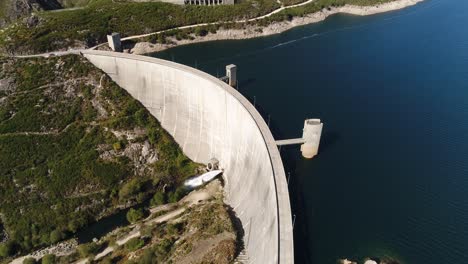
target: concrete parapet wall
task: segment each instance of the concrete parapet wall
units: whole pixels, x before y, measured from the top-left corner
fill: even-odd
[[[212,158],[217,158],[225,172],[227,201],[241,220],[245,233],[244,240],[250,263],[266,264],[271,263],[294,263],[292,223],[289,196],[283,164],[274,139],[268,127],[260,115],[247,99],[230,86],[208,74],[184,65],[149,57],[101,51],[83,51],[83,55],[90,61],[105,72],[122,87],[138,100],[160,121],[162,125],[176,140],[188,157],[197,162],[206,163]]]

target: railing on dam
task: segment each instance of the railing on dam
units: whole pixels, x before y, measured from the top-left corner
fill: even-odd
[[[244,242],[250,262],[263,264],[272,263],[294,263],[293,236],[289,194],[283,164],[275,141],[266,123],[251,103],[236,90],[211,75],[184,65],[149,57],[110,52],[88,50],[81,52],[86,58],[109,75],[113,80],[143,104],[156,117],[182,148],[185,154],[195,161],[206,163],[212,158],[217,158],[225,171],[225,187],[227,202],[234,210],[242,223],[244,231]]]

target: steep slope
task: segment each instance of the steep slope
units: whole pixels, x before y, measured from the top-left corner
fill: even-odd
[[[32,12],[46,10],[56,10],[66,8],[78,7],[85,6],[90,0],[2,0],[0,3],[0,28],[5,27],[9,23],[23,17],[29,16]]]
[[[170,196],[175,193],[185,178],[194,174],[198,166],[183,155],[178,146],[141,104],[114,83],[103,73],[81,57],[73,55],[46,59],[0,59],[0,191],[0,216],[7,235],[1,235],[6,242],[0,244],[0,258],[28,252],[32,249],[52,244],[71,236],[78,230],[103,217],[114,213],[121,208],[132,206],[150,198],[156,192],[163,192]]]

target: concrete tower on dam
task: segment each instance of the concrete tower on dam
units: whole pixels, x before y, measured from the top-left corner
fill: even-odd
[[[241,220],[244,231],[244,243],[249,263],[275,263],[294,264],[294,254],[292,220],[288,188],[284,168],[277,145],[266,123],[252,104],[235,89],[224,82],[210,75],[187,66],[155,58],[112,52],[86,50],[81,52],[88,60],[108,74],[113,80],[138,100],[159,120],[161,124],[174,138],[181,147],[186,155],[194,161],[207,164],[215,158],[220,167],[224,169],[226,201],[234,210],[237,216]],[[235,79],[235,68],[226,69],[230,72],[231,82]]]

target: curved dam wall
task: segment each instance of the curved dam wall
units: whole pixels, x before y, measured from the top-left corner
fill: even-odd
[[[274,139],[268,127],[260,115],[247,99],[230,86],[210,75],[187,66],[155,58],[103,51],[83,51],[82,53],[88,60],[108,74],[112,79],[139,101],[160,121],[162,125],[175,139],[188,157],[197,162],[206,163],[212,158],[217,158],[225,172],[225,189],[227,202],[234,210],[241,221],[245,232],[244,241],[250,263],[266,264],[271,263],[294,263],[292,223],[289,196],[283,164]]]

